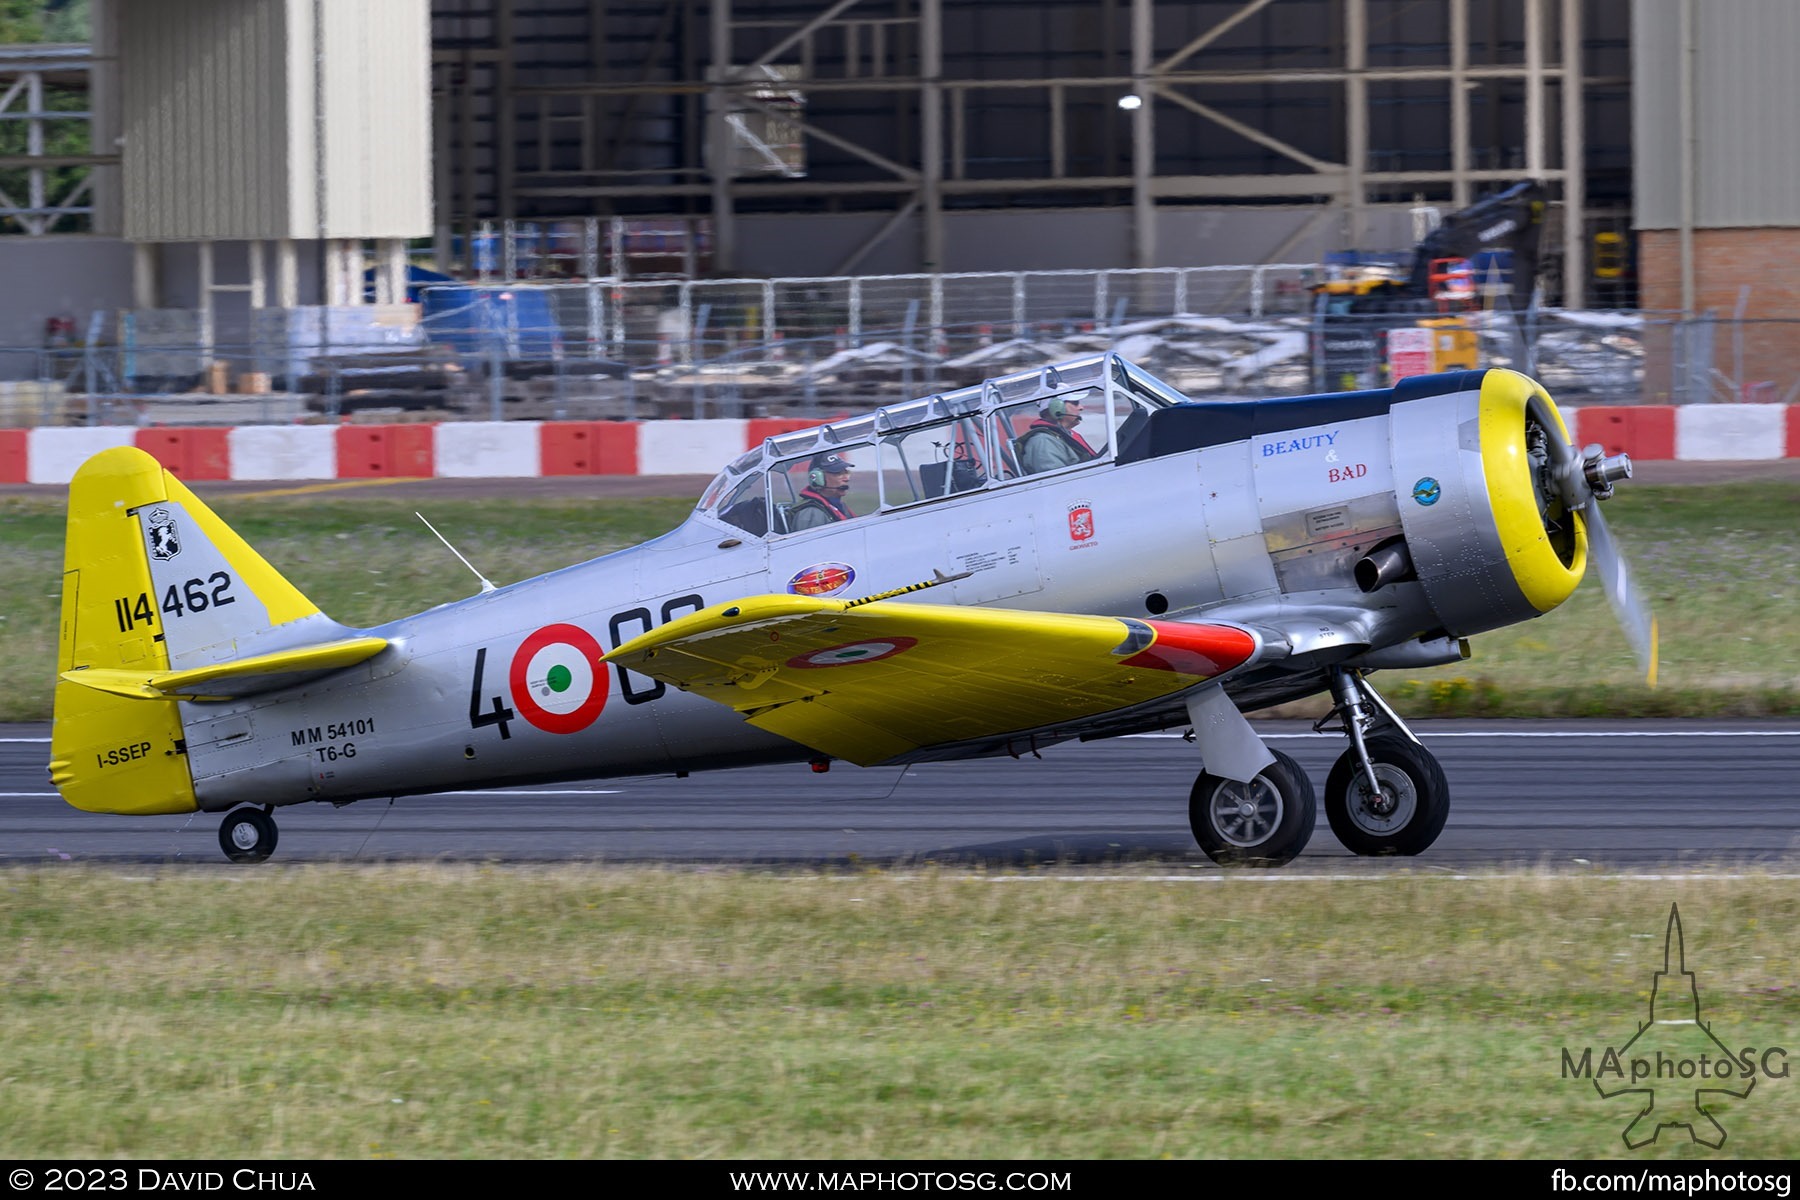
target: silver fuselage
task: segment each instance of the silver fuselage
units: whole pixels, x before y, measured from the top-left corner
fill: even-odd
[[[1404,582],[1368,596],[1354,586],[1351,567],[1371,546],[1441,519],[1467,520],[1480,450],[1459,445],[1457,430],[1472,419],[1472,392],[1409,401],[1402,416],[1410,427],[1445,431],[1423,450],[1409,445],[1405,479],[1395,478],[1394,412],[1326,421],[1134,461],[1103,459],[1044,476],[1015,479],[817,529],[757,538],[703,511],[649,543],[417,614],[371,630],[393,644],[372,660],[301,688],[225,702],[182,704],[191,772],[201,808],[348,800],[520,782],[677,772],[817,757],[806,748],[752,727],[733,711],[607,663],[591,686],[605,692],[598,715],[576,732],[558,732],[527,719],[519,692],[527,639],[551,626],[574,626],[607,650],[683,614],[747,595],[785,591],[815,567],[844,565],[854,576],[834,593],[849,599],[944,575],[966,576],[911,596],[920,602],[992,605],[1032,610],[1180,619],[1204,614],[1286,629],[1293,660],[1402,642],[1443,626],[1421,581]],[[1314,673],[1290,668],[1250,678],[1231,690],[1247,708],[1311,693],[1322,685]],[[1448,499],[1442,509],[1402,510],[1416,474],[1441,476]],[[1283,615],[1341,613],[1318,627],[1313,645]],[[1469,557],[1465,573],[1494,572],[1495,547]]]

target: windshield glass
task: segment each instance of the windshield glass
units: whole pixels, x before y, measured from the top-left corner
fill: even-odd
[[[1156,409],[1187,401],[1179,391],[1116,355],[1108,352],[997,377],[957,390],[908,400],[826,424],[777,434],[732,462],[707,488],[697,508],[729,525],[757,537],[786,533],[897,507],[941,501],[1031,477],[1108,461]]]
[[[880,473],[883,507],[891,508],[980,488],[987,483],[989,452],[980,421],[970,416],[933,422],[888,435],[880,443]]]
[[[877,503],[877,474],[868,468],[874,459],[872,446],[861,442],[777,463],[770,473],[774,533],[790,533],[851,520],[875,510]]]

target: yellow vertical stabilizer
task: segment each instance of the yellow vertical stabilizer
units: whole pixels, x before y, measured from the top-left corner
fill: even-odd
[[[297,639],[322,640],[339,628],[150,455],[131,446],[102,451],[80,466],[70,486],[58,660],[59,675],[91,669],[159,673],[173,668],[191,670],[279,648]],[[188,812],[197,808],[178,700],[128,697],[64,680],[56,685],[51,778],[67,802],[84,810],[139,814]]]
[[[51,778],[67,803],[83,810],[135,814],[180,813],[198,808],[187,752],[180,701],[144,684],[148,680],[171,682],[240,677],[252,669],[265,675],[330,666],[346,656],[358,662],[384,645],[376,638],[351,639],[156,460],[132,446],[97,453],[77,470],[70,486],[56,691]]]
[[[166,670],[169,662],[136,509],[169,500],[169,478],[153,457],[134,448],[114,448],[93,457],[77,471],[70,486],[58,655],[58,673],[94,667]],[[89,811],[143,814],[188,812],[197,808],[176,700],[131,700],[60,680],[55,689],[50,778],[68,804]]]

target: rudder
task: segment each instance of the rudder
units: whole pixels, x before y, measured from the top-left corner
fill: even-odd
[[[79,672],[92,668],[141,670],[147,674],[203,666],[347,633],[331,621],[151,456],[131,446],[106,450],[83,463],[70,484],[50,777],[68,804],[89,811],[138,814],[189,812],[198,807],[186,754],[180,701],[124,697],[78,683]]]

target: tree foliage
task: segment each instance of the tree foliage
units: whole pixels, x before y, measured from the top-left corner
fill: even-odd
[[[82,43],[90,40],[90,0],[0,0],[0,44],[67,43]]]
[[[56,43],[83,43],[91,41],[90,0],[47,0],[43,19],[44,41]]]
[[[43,16],[44,6],[41,0],[0,0],[0,43],[35,43],[43,40]]]
[[[90,40],[90,0],[0,0],[0,44],[83,43]],[[36,123],[42,133],[42,152],[51,155],[81,154],[89,151],[89,126],[85,119],[58,119],[51,117]],[[85,88],[52,81],[43,88],[42,105],[45,111],[79,112],[88,108]],[[68,196],[87,170],[81,166],[44,169],[44,203],[54,204]],[[31,197],[32,168],[16,167],[0,169],[0,196],[10,205],[25,205]],[[28,153],[32,123],[20,120],[0,121],[0,155],[21,156]],[[87,224],[83,216],[64,217],[57,226],[59,232],[77,231]],[[0,219],[0,235],[23,232],[27,227],[16,218]],[[14,113],[23,111],[27,100],[21,95],[9,106]],[[1,89],[11,80],[0,81]]]

